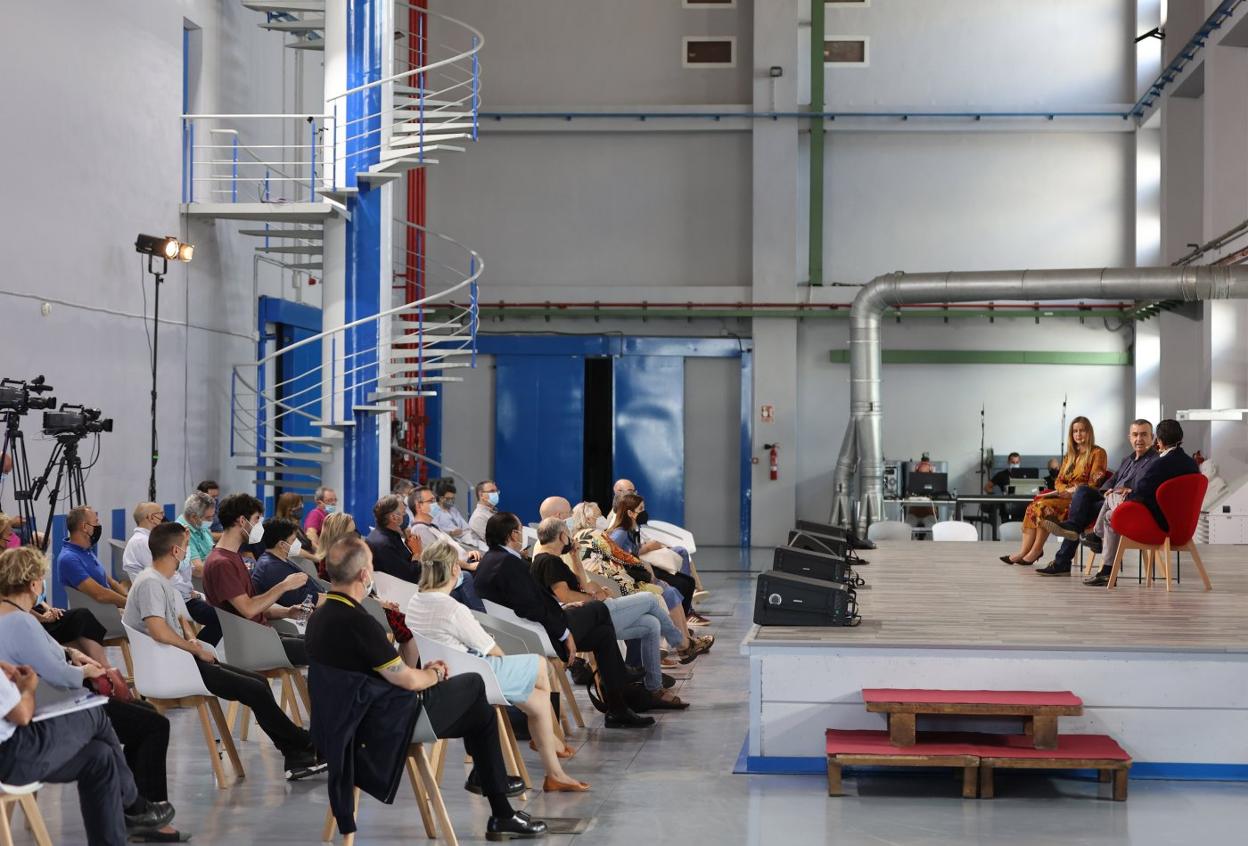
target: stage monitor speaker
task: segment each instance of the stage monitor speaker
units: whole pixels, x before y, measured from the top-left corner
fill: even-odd
[[[855,590],[848,586],[775,571],[760,574],[757,583],[753,622],[760,626],[807,626],[822,627],[855,626],[861,622],[857,609]]]
[[[834,556],[843,559],[847,558],[847,545],[844,541],[840,541],[827,536],[820,535],[799,530],[792,530],[788,533],[787,546],[814,551]]]
[[[776,547],[773,557],[773,570],[825,581],[846,584],[856,587],[863,585],[865,581],[855,573],[850,564],[843,558],[815,551],[790,547]]]
[[[795,526],[797,530],[820,535],[844,541],[848,540],[848,534],[846,529],[828,524],[804,520],[797,520]]]

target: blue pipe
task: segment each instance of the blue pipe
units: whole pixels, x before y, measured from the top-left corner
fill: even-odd
[[[1135,104],[1127,116],[1141,118],[1146,110],[1154,103],[1166,86],[1170,85],[1186,65],[1193,60],[1198,52],[1203,49],[1208,38],[1230,16],[1243,0],[1223,0],[1191,38],[1179,51],[1175,58],[1161,71],[1156,79]]]

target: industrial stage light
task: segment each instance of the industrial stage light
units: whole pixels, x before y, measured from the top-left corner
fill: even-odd
[[[177,238],[172,236],[163,237],[141,234],[136,237],[135,248],[137,252],[151,256],[168,260],[180,260],[184,262],[191,261],[193,253],[193,245],[179,242]]]

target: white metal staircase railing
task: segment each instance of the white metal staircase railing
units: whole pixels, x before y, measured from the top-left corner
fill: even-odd
[[[322,467],[342,438],[342,431],[354,426],[356,414],[383,414],[397,411],[397,402],[410,397],[433,396],[435,384],[462,380],[445,374],[452,369],[474,365],[477,324],[477,282],[483,266],[479,255],[450,238],[407,223],[422,232],[423,296],[287,345],[250,364],[234,367],[231,395],[231,456],[243,460],[239,467],[256,473],[256,485],[308,491],[319,485]],[[320,363],[271,383],[271,373],[283,373],[296,350],[318,344]],[[377,345],[347,353],[347,332],[376,331]]]

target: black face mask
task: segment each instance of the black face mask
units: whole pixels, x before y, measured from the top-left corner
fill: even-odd
[[[570,541],[562,547],[561,551],[561,555],[566,555],[572,552],[574,548],[574,546]]]
[[[648,515],[647,511],[643,510],[637,515],[636,519],[636,523],[639,527],[648,524]]]
[[[98,543],[102,536],[102,524],[93,527],[90,538],[90,546],[94,546]]]

